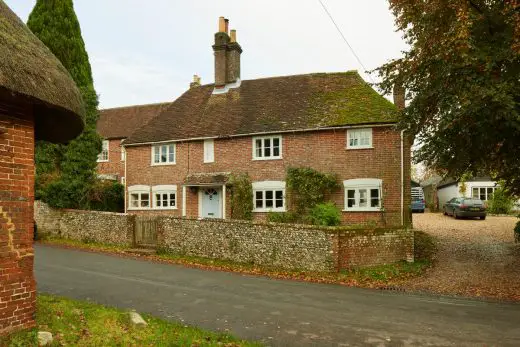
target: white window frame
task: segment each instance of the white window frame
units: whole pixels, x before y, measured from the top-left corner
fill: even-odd
[[[165,144],[152,145],[151,148],[151,166],[171,165],[175,165],[176,163],[176,159],[177,155],[176,150],[176,143],[163,143]],[[156,153],[159,149],[159,159],[161,159],[162,151],[163,148],[166,148],[166,159],[168,159],[164,162],[157,162],[155,161]],[[173,147],[173,161],[170,161],[170,158],[171,150]]]
[[[352,179],[343,181],[344,189],[344,212],[358,212],[381,211],[382,207],[382,201],[383,197],[382,190],[382,179],[366,178],[361,179]],[[377,189],[379,202],[377,207],[371,207],[371,189]],[[354,190],[354,206],[348,207],[349,196],[348,195],[349,189],[350,191]],[[367,192],[365,197],[367,206],[360,206],[361,198],[361,190]]]
[[[121,140],[120,148],[121,150],[121,161],[125,161],[126,159],[126,150],[124,146],[122,144],[123,140]]]
[[[253,160],[273,160],[282,159],[282,152],[283,146],[282,135],[273,135],[269,136],[257,136],[252,138],[252,154]],[[274,147],[273,140],[278,138],[279,144],[279,155],[277,156],[272,155],[274,151]],[[265,141],[270,140],[270,150],[271,156],[265,156]],[[261,156],[258,156],[257,150],[257,146],[256,144],[259,139],[262,145],[261,150]]]
[[[287,203],[286,200],[286,183],[283,181],[263,181],[259,182],[252,182],[253,190],[253,212],[285,212]],[[283,203],[283,207],[276,207],[276,191],[282,191]],[[266,192],[272,191],[273,207],[266,207]],[[256,200],[257,192],[262,192],[262,197],[263,205],[260,209],[256,206],[257,198]]]
[[[125,185],[125,176],[121,176],[123,177],[120,177],[120,181],[122,185]]]
[[[212,163],[215,161],[214,152],[214,140],[212,139],[206,139],[208,140],[204,140],[203,147],[203,152],[204,158],[203,156],[204,163]]]
[[[346,136],[347,149],[364,149],[373,148],[373,128],[353,128],[351,129],[347,129]],[[361,142],[366,139],[368,139],[368,143],[361,144]],[[351,143],[355,141],[357,143]]]
[[[174,210],[178,208],[178,204],[177,185],[157,185],[152,187],[152,209],[159,210]],[[168,194],[167,201],[168,202],[166,207],[156,205],[157,201],[156,194]],[[170,206],[170,194],[175,194],[175,206]]]
[[[488,189],[492,189],[493,190],[492,194],[494,194],[497,188],[495,185],[495,187],[489,186],[472,186],[471,189],[471,197],[474,198],[480,199],[481,193],[480,195],[480,190],[483,189],[485,190],[485,195],[486,199],[482,201],[489,201],[490,197],[489,192],[488,194]],[[475,189],[478,189],[478,196],[475,197],[474,194],[473,195]]]
[[[109,162],[109,140],[102,140],[102,149],[100,153],[98,155],[97,162]],[[105,156],[104,154],[106,154],[106,159],[104,158]]]
[[[128,210],[149,210],[151,207],[152,202],[151,200],[152,196],[151,195],[150,186],[144,185],[134,185],[128,187]],[[142,196],[142,194],[148,194],[148,206],[141,206],[141,202],[143,201]],[[138,194],[138,205],[137,207],[133,206],[132,205],[133,200],[132,199],[132,194]]]

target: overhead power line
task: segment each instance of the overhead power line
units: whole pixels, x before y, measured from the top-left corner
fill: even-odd
[[[324,10],[334,25],[344,41],[358,62],[366,73],[367,69],[364,65],[361,60],[356,53],[353,48],[349,43],[347,39],[337,24],[325,5],[322,1],[323,0],[318,0]],[[371,76],[369,74],[368,76],[372,82],[373,83],[375,83]]]

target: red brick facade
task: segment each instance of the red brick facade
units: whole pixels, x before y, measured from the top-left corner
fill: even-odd
[[[16,330],[35,326],[34,318],[36,294],[36,287],[33,275],[33,263],[34,255],[32,243],[33,235],[34,166],[34,124],[31,107],[7,105],[0,101],[0,169],[0,335]]]
[[[127,155],[127,187],[134,185],[177,185],[177,210],[160,211],[151,209],[144,211],[127,211],[133,213],[163,213],[178,216],[182,216],[182,184],[188,174],[225,172],[236,173],[247,172],[253,182],[262,181],[285,181],[287,167],[311,167],[319,171],[337,174],[340,181],[358,178],[374,178],[383,179],[382,196],[385,212],[342,212],[343,223],[364,223],[372,221],[380,225],[401,225],[401,133],[390,126],[373,127],[373,148],[365,149],[346,149],[346,129],[286,133],[282,134],[282,159],[266,160],[252,160],[252,137],[248,136],[214,140],[214,163],[203,163],[203,141],[176,142],[176,161],[175,165],[151,166],[151,145],[130,146],[126,147]],[[404,140],[404,205],[406,211],[410,203],[410,145]],[[186,216],[191,217],[198,217],[199,206],[198,195],[195,189],[186,188]],[[344,190],[340,189],[332,198],[342,211],[345,205]],[[254,213],[256,219],[265,219],[265,213]],[[229,204],[226,204],[226,218],[230,215]],[[226,200],[229,201],[229,192]]]
[[[97,173],[101,175],[107,175],[112,176],[120,182],[122,177],[124,177],[124,160],[122,160],[121,153],[122,149],[121,144],[122,139],[108,139],[109,145],[109,153],[107,162],[98,162],[97,169]]]

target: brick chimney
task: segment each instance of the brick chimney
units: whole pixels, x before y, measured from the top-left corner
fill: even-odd
[[[393,94],[393,98],[394,104],[401,112],[405,107],[405,90],[400,83],[396,83],[395,85],[394,83]]]
[[[236,39],[236,30],[232,30],[229,34],[229,20],[223,17],[219,17],[219,30],[215,35],[215,42],[213,46],[215,61],[215,89],[223,89],[228,84],[233,84],[240,80],[240,57],[242,50]]]

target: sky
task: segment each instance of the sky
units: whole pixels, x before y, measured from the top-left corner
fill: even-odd
[[[365,74],[364,70],[371,70],[392,59],[399,58],[407,47],[400,32],[395,31],[394,18],[388,7],[388,0],[322,0],[337,24],[361,61],[362,66],[352,53],[318,0],[191,0],[75,0],[74,5],[80,24],[93,72],[95,87],[100,99],[100,108],[104,108],[172,101],[187,90],[194,74],[200,75],[203,84],[214,82],[214,66],[212,46],[220,15],[230,20],[230,29],[237,29],[237,40],[243,48],[241,59],[241,79],[248,79],[319,72],[331,72],[358,70],[367,82],[378,81],[377,76]],[[4,0],[25,23],[36,1],[32,0]]]

